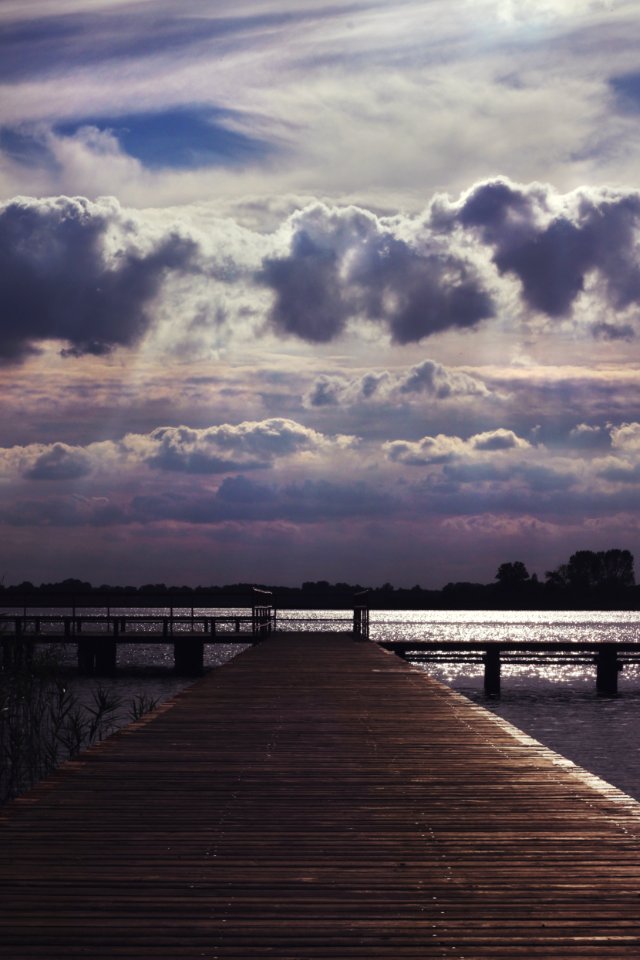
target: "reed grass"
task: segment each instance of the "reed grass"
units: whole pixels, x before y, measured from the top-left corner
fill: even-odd
[[[95,685],[88,698],[80,697],[71,678],[66,675],[57,656],[47,650],[18,657],[12,656],[5,657],[0,668],[0,805],[24,792],[55,769],[64,760],[73,758],[83,749],[107,736],[124,722],[138,719],[157,706],[157,701],[143,692],[126,704],[116,693],[100,685]]]

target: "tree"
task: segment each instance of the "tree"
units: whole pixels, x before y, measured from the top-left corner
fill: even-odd
[[[560,566],[555,570],[547,572],[546,576],[549,583],[556,586],[565,587],[584,592],[600,589],[619,589],[633,586],[635,582],[633,555],[627,550],[612,549],[598,552],[587,550],[576,551],[569,559],[568,563]]]
[[[529,580],[530,576],[524,563],[520,561],[502,563],[499,567],[495,577],[501,587],[512,588],[520,586],[524,583]]]
[[[629,587],[634,586],[635,582],[634,567],[634,557],[628,550],[610,549],[602,554],[602,576],[605,585],[609,587]]]

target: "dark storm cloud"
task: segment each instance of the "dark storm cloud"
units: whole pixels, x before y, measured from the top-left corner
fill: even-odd
[[[621,310],[640,301],[640,265],[638,261],[636,242],[640,218],[640,195],[636,192],[618,192],[605,189],[584,188],[562,198],[550,188],[539,184],[522,187],[502,179],[477,185],[457,207],[449,210],[449,226],[457,225],[476,233],[482,241],[493,249],[493,260],[500,274],[513,274],[521,282],[523,299],[527,305],[551,317],[565,317],[571,310],[578,295],[584,290],[587,276],[593,273],[603,284],[606,303],[613,309]],[[436,209],[436,220],[444,226],[448,218]],[[614,328],[600,326],[600,333]]]
[[[329,342],[343,331],[348,321],[359,317],[384,323],[395,343],[409,343],[450,328],[471,328],[494,314],[493,302],[472,262],[434,237],[411,242],[397,235],[393,224],[379,220],[372,214],[356,208],[332,209],[318,205],[293,216],[289,247],[285,254],[265,259],[259,279],[274,291],[274,302],[269,319],[276,330],[313,342]]]
[[[139,247],[134,246],[136,227],[127,221],[115,201],[92,203],[86,200],[60,197],[45,200],[17,199],[0,207],[0,360],[15,361],[28,354],[39,340],[56,339],[67,343],[71,354],[101,354],[116,346],[130,346],[142,337],[151,322],[150,307],[168,270],[187,270],[195,248],[191,241],[170,233]],[[112,227],[119,231],[116,249],[110,250]]]

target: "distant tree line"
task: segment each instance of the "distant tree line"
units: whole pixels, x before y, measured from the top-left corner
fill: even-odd
[[[357,603],[379,609],[637,609],[640,604],[640,587],[635,586],[634,557],[628,550],[611,549],[597,552],[584,550],[574,553],[565,564],[546,572],[544,582],[535,573],[530,575],[524,563],[518,560],[501,563],[492,583],[453,582],[438,590],[425,589],[418,585],[408,588],[394,588],[390,582],[377,587],[322,580],[303,582],[300,587],[242,583],[219,586],[168,586],[163,583],[151,583],[138,586],[93,585],[77,579],[66,579],[57,583],[43,583],[37,586],[28,581],[10,586],[0,585],[0,604],[22,603],[115,605],[119,604],[194,606],[247,606],[270,599],[277,608],[350,608]],[[272,598],[259,594],[256,590],[269,591]]]

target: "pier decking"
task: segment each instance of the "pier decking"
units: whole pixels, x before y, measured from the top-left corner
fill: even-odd
[[[169,705],[94,748],[0,812],[0,957],[14,960],[89,957],[98,960],[314,958],[318,960],[432,958],[637,958],[640,954],[640,805],[571,771],[554,754],[517,735],[501,721],[374,644],[342,634],[275,634],[200,680]]]

